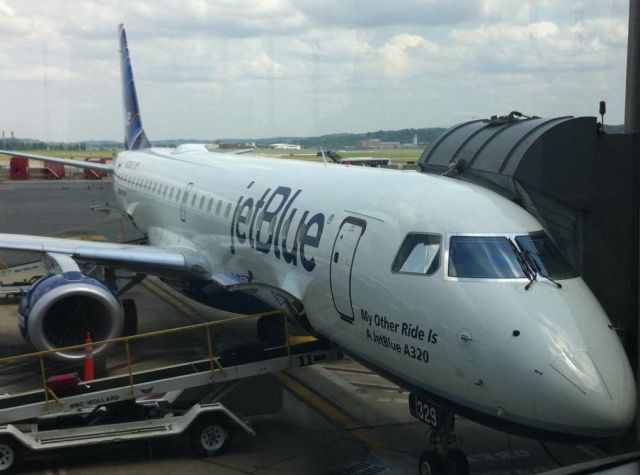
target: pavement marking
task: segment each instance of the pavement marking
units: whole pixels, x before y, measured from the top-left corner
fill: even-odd
[[[347,378],[347,380],[351,385],[362,388],[389,391],[400,393],[407,392],[396,385],[386,384],[388,381],[376,373],[364,368],[355,368],[335,366],[322,366],[323,369],[337,373],[345,373],[349,374],[371,376],[382,381],[382,383],[372,383],[353,381]]]
[[[175,308],[184,315],[193,319],[200,316],[189,306],[182,302],[168,291],[164,289],[152,280],[146,278],[141,283],[144,287],[159,298]],[[127,361],[119,363],[107,368],[107,372],[114,371],[128,367]],[[153,358],[153,356],[149,356],[146,358],[132,358],[131,363],[132,365],[144,362],[147,359]]]
[[[365,369],[360,369],[341,367],[323,366],[323,369],[336,372],[343,372],[361,374],[373,375],[378,376],[377,374],[369,370]]]
[[[287,389],[314,409],[321,414],[331,420],[343,429],[351,434],[378,455],[387,458],[398,459],[399,457],[395,452],[389,449],[368,429],[364,428],[346,413],[333,404],[327,401],[308,387],[287,373],[280,372],[275,375]]]
[[[142,280],[142,285],[157,296],[171,305],[184,314],[190,317],[196,317],[197,315],[195,311],[191,308],[173,296],[167,291],[163,289],[159,286],[148,279]]]
[[[406,391],[401,388],[397,386],[385,385],[379,384],[375,384],[359,382],[355,382],[351,381],[350,384],[357,387],[390,391],[398,393],[403,393]]]
[[[61,236],[67,234],[84,231],[88,229],[96,228],[104,226],[121,221],[121,218],[114,218],[106,220],[85,224],[80,226],[72,227],[61,230],[48,234],[48,236]]]
[[[83,234],[79,235],[74,235],[64,238],[67,239],[79,240],[90,241],[107,241],[107,237],[103,235],[98,234],[92,235],[88,235]]]
[[[190,317],[195,317],[196,313],[188,306],[181,302],[167,291],[163,289],[155,283],[147,278],[141,282],[143,286],[158,297],[174,307],[179,311]],[[127,361],[115,364],[107,368],[105,373],[110,374],[115,371],[128,367]],[[136,358],[131,358],[131,366],[140,363],[145,359]]]

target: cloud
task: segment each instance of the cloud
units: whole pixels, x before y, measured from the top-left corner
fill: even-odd
[[[466,57],[465,64],[484,73],[524,70],[534,72],[573,70],[577,68],[596,70],[606,66],[603,60],[606,54],[613,54],[620,50],[623,34],[620,30],[621,20],[606,19],[595,21],[590,20],[561,28],[555,22],[541,21],[523,25],[516,25],[501,23],[480,26],[470,29],[453,29],[449,35],[455,47]],[[597,25],[607,24],[607,28],[599,29]]]
[[[73,70],[52,66],[46,67],[36,67],[17,69],[10,68],[0,69],[0,81],[36,81],[40,82],[47,81],[76,81],[84,79],[82,74]]]
[[[405,34],[400,34],[392,37],[385,44],[378,48],[374,48],[367,44],[360,45],[355,51],[366,61],[370,75],[377,71],[382,71],[387,77],[398,79],[405,78],[413,72],[424,72],[425,62],[440,54],[441,47],[419,35]]]
[[[366,2],[355,0],[327,0],[320,2],[313,0],[299,0],[292,5],[297,5],[301,11],[316,27],[320,26],[326,29],[342,27],[378,28],[388,26],[412,24],[435,25],[449,25],[459,23],[473,19],[480,11],[481,2],[474,0],[466,0],[463,8],[457,2],[446,2],[434,0],[397,0],[392,4],[384,0],[370,0]]]
[[[33,25],[28,19],[17,14],[14,8],[5,0],[0,0],[0,31],[2,31],[4,35],[12,36],[16,35],[21,36],[28,35],[33,29]]]
[[[0,129],[20,128],[19,135],[46,138],[117,138],[121,137],[119,75],[116,29],[118,22],[126,25],[137,84],[148,134],[153,137],[189,136],[239,136],[244,137],[360,131],[399,127],[444,126],[467,118],[505,112],[519,107],[543,115],[587,110],[595,97],[609,100],[610,121],[620,121],[625,62],[628,1],[601,2],[568,0],[468,0],[463,3],[440,0],[357,1],[353,0],[190,0],[47,2],[39,0],[0,0],[0,82]]]
[[[246,59],[240,63],[238,69],[240,70],[235,74],[242,75],[248,75],[254,77],[271,78],[275,78],[281,75],[283,68],[282,64],[275,61],[264,52],[252,57]]]
[[[182,3],[170,0],[161,0],[150,2],[133,2],[131,7],[125,6],[124,17],[129,18],[131,23],[141,23],[140,34],[146,37],[168,35],[176,37],[188,37],[194,34],[204,34],[208,36],[243,38],[267,34],[287,36],[310,27],[304,16],[297,9],[294,2],[279,0],[249,0],[240,2],[227,0],[208,2],[193,0]],[[163,29],[153,28],[158,24],[163,24]]]
[[[627,43],[628,27],[626,18],[604,17],[585,21],[584,27],[581,32],[583,35],[597,38],[599,42],[604,43],[607,47],[622,48],[626,49]]]

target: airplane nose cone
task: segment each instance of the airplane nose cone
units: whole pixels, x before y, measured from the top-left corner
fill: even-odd
[[[538,417],[545,420],[562,432],[588,437],[615,437],[623,434],[633,421],[636,409],[636,392],[632,372],[624,353],[620,351],[601,351],[595,354],[591,352],[578,352],[566,353],[554,360],[543,374],[537,387],[535,397],[535,408]]]

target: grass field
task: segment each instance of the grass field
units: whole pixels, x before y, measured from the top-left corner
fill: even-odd
[[[385,149],[339,152],[340,156],[345,158],[354,157],[359,157],[390,158],[392,161],[402,163],[417,161],[424,148],[402,148],[400,149]],[[41,155],[68,158],[83,160],[87,157],[97,157],[110,159],[114,154],[112,150],[72,151],[50,150],[30,150],[20,152]],[[257,152],[265,156],[270,157],[316,161],[321,161],[322,159],[316,156],[317,150],[313,149],[291,151],[291,152],[274,151],[275,150],[258,150]],[[8,162],[10,156],[0,155],[0,162]]]
[[[415,149],[393,149],[352,152],[340,152],[339,154],[344,158],[353,157],[364,156],[378,158],[390,158],[395,161],[417,161],[424,149],[423,148]]]
[[[339,151],[338,153],[342,158],[360,157],[389,158],[394,162],[404,163],[409,162],[416,162],[425,148],[402,148],[400,149],[380,149],[370,150],[348,151]],[[316,156],[317,150],[307,149],[286,153],[271,150],[267,151],[259,151],[266,156],[282,158],[289,158],[316,161],[321,161],[322,159]]]

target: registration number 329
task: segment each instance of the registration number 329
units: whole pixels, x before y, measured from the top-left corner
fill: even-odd
[[[438,429],[441,423],[441,412],[438,407],[433,405],[426,401],[425,401],[415,394],[411,393],[409,396],[409,407],[411,415],[419,420],[432,427]]]

